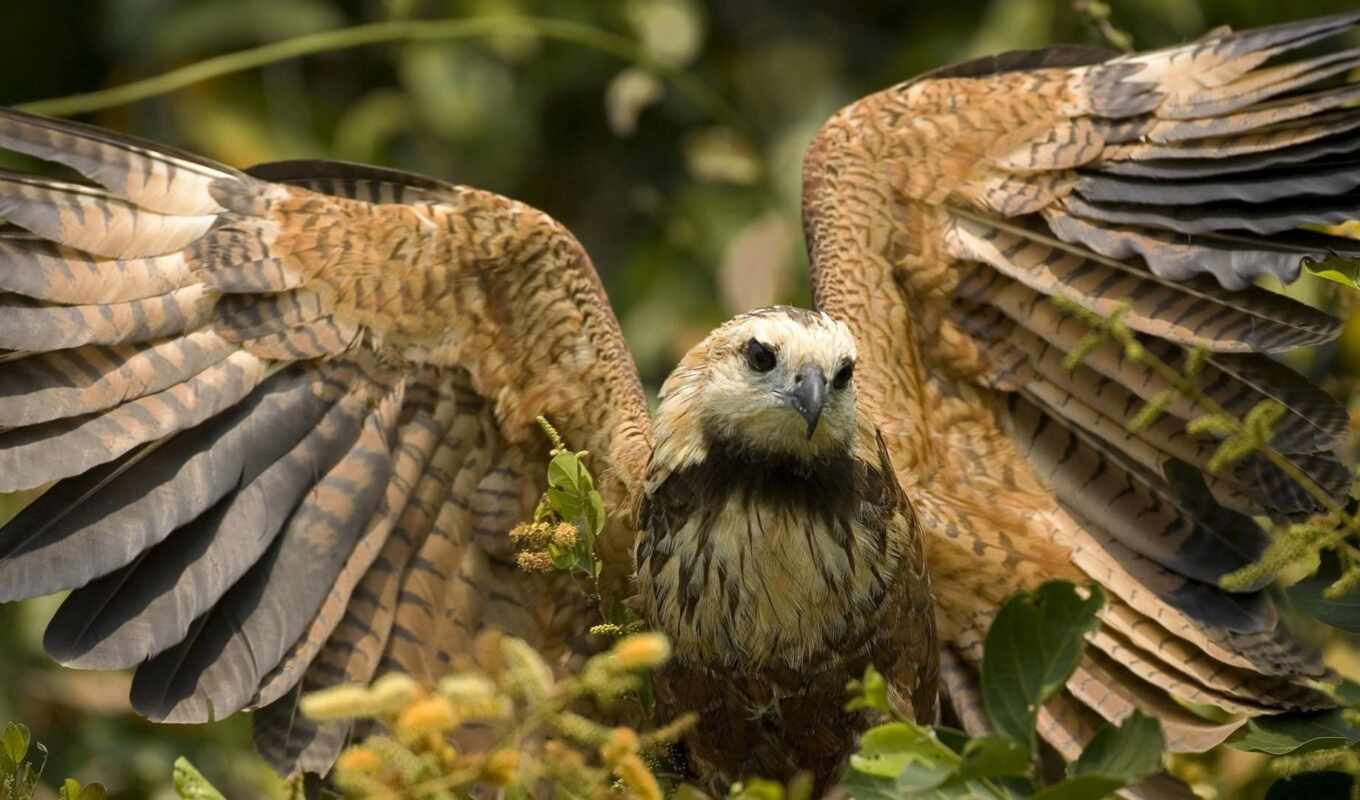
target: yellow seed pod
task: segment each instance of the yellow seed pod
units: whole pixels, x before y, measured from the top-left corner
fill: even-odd
[[[508,667],[507,677],[514,688],[519,689],[530,701],[539,702],[553,690],[554,681],[551,669],[538,653],[528,644],[522,640],[506,636],[501,643],[502,654]]]
[[[374,703],[369,689],[359,685],[340,685],[308,694],[301,699],[300,708],[305,716],[315,720],[333,720],[369,716],[373,714]]]
[[[550,573],[554,571],[554,565],[551,557],[546,553],[541,551],[525,550],[516,554],[516,564],[522,571],[533,573]]]
[[[553,527],[551,535],[552,543],[564,548],[572,547],[577,541],[578,537],[578,533],[575,525],[565,522],[561,522]]]
[[[389,713],[397,711],[414,701],[422,692],[417,682],[408,675],[401,673],[389,673],[377,679],[370,689],[372,698],[378,713]]]
[[[488,704],[495,698],[497,691],[495,684],[485,676],[475,673],[462,673],[443,677],[437,685],[437,691],[456,706]]]
[[[335,766],[337,770],[344,773],[372,775],[380,773],[384,769],[385,764],[382,758],[372,750],[362,745],[355,745],[345,750],[338,758]]]
[[[458,725],[458,716],[451,702],[443,695],[434,695],[414,702],[401,712],[396,723],[396,731],[404,738],[415,738],[428,733],[441,733],[452,729]]]
[[[513,750],[498,750],[488,757],[482,768],[482,779],[493,786],[505,787],[513,783],[519,767],[520,753]]]
[[[607,763],[612,764],[620,763],[626,756],[634,754],[638,751],[640,744],[638,735],[633,729],[625,727],[616,727],[610,733],[608,738],[600,747],[600,755]]]
[[[628,797],[640,800],[664,800],[663,794],[655,777],[642,760],[635,754],[630,754],[614,765],[614,772],[623,782],[628,789]]]
[[[671,648],[668,640],[663,634],[651,632],[629,635],[614,645],[611,651],[612,662],[616,668],[627,670],[655,668],[665,663],[671,655]]]

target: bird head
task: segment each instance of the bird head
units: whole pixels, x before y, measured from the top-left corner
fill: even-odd
[[[720,326],[688,353],[662,387],[658,424],[660,434],[668,427],[693,427],[706,444],[718,440],[745,450],[814,458],[847,451],[853,444],[856,428],[853,374],[857,355],[855,341],[847,326],[823,313],[781,306],[747,312]]]

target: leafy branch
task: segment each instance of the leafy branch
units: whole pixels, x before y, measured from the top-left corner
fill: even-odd
[[[519,524],[511,530],[510,537],[519,548],[517,562],[521,569],[531,572],[565,572],[587,580],[605,615],[605,623],[594,628],[592,633],[618,635],[640,631],[644,626],[635,614],[615,598],[602,591],[599,581],[603,569],[594,545],[605,529],[606,515],[603,500],[585,463],[588,451],[570,451],[556,430],[546,418],[539,416],[537,421],[552,446],[547,472],[547,487],[537,506],[531,521]]]
[[[20,110],[51,116],[70,116],[127,104],[174,92],[200,82],[304,56],[379,44],[406,42],[452,41],[487,37],[522,36],[559,40],[605,53],[664,77],[705,114],[739,130],[745,127],[741,117],[731,105],[692,73],[653,56],[634,39],[570,20],[511,15],[489,15],[457,19],[435,20],[394,20],[371,23],[304,35],[205,59],[152,77],[88,93],[39,100],[19,105]]]
[[[862,738],[843,784],[857,800],[892,800],[915,797],[1003,800],[1020,797],[1050,800],[1096,800],[1159,771],[1164,740],[1158,721],[1136,712],[1117,727],[1103,726],[1077,760],[1068,765],[1066,778],[1050,786],[1040,786],[1035,771],[1038,754],[1035,729],[1040,707],[1064,687],[1082,659],[1086,635],[1097,627],[1104,596],[1096,585],[1081,589],[1070,583],[1055,580],[1009,598],[992,621],[985,641],[981,683],[984,706],[996,733],[973,738],[950,728],[931,729],[900,718],[869,730]],[[862,680],[852,682],[849,709],[872,709],[894,716],[882,677],[870,668]]]

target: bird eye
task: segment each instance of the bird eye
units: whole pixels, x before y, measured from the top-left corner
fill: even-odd
[[[753,338],[746,343],[745,356],[750,367],[757,372],[768,372],[773,369],[776,363],[776,352],[768,346]]]
[[[833,380],[833,385],[835,389],[844,389],[849,383],[853,376],[854,368],[854,362],[847,362],[836,373]]]

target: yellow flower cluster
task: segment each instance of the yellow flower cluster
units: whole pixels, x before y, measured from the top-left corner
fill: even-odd
[[[519,789],[537,795],[546,785],[583,798],[621,797],[658,800],[665,796],[648,760],[689,731],[697,719],[691,714],[648,732],[587,716],[587,706],[609,709],[619,697],[642,686],[638,672],[658,668],[670,658],[670,644],[661,634],[645,633],[622,637],[609,651],[591,657],[575,675],[558,675],[532,647],[520,640],[488,633],[478,647],[498,650],[500,665],[495,673],[467,672],[446,677],[430,688],[403,674],[385,675],[370,686],[340,686],[303,697],[302,712],[315,719],[367,718],[377,720],[384,729],[347,749],[336,763],[335,781],[346,797],[400,800],[450,800],[483,790]]]

